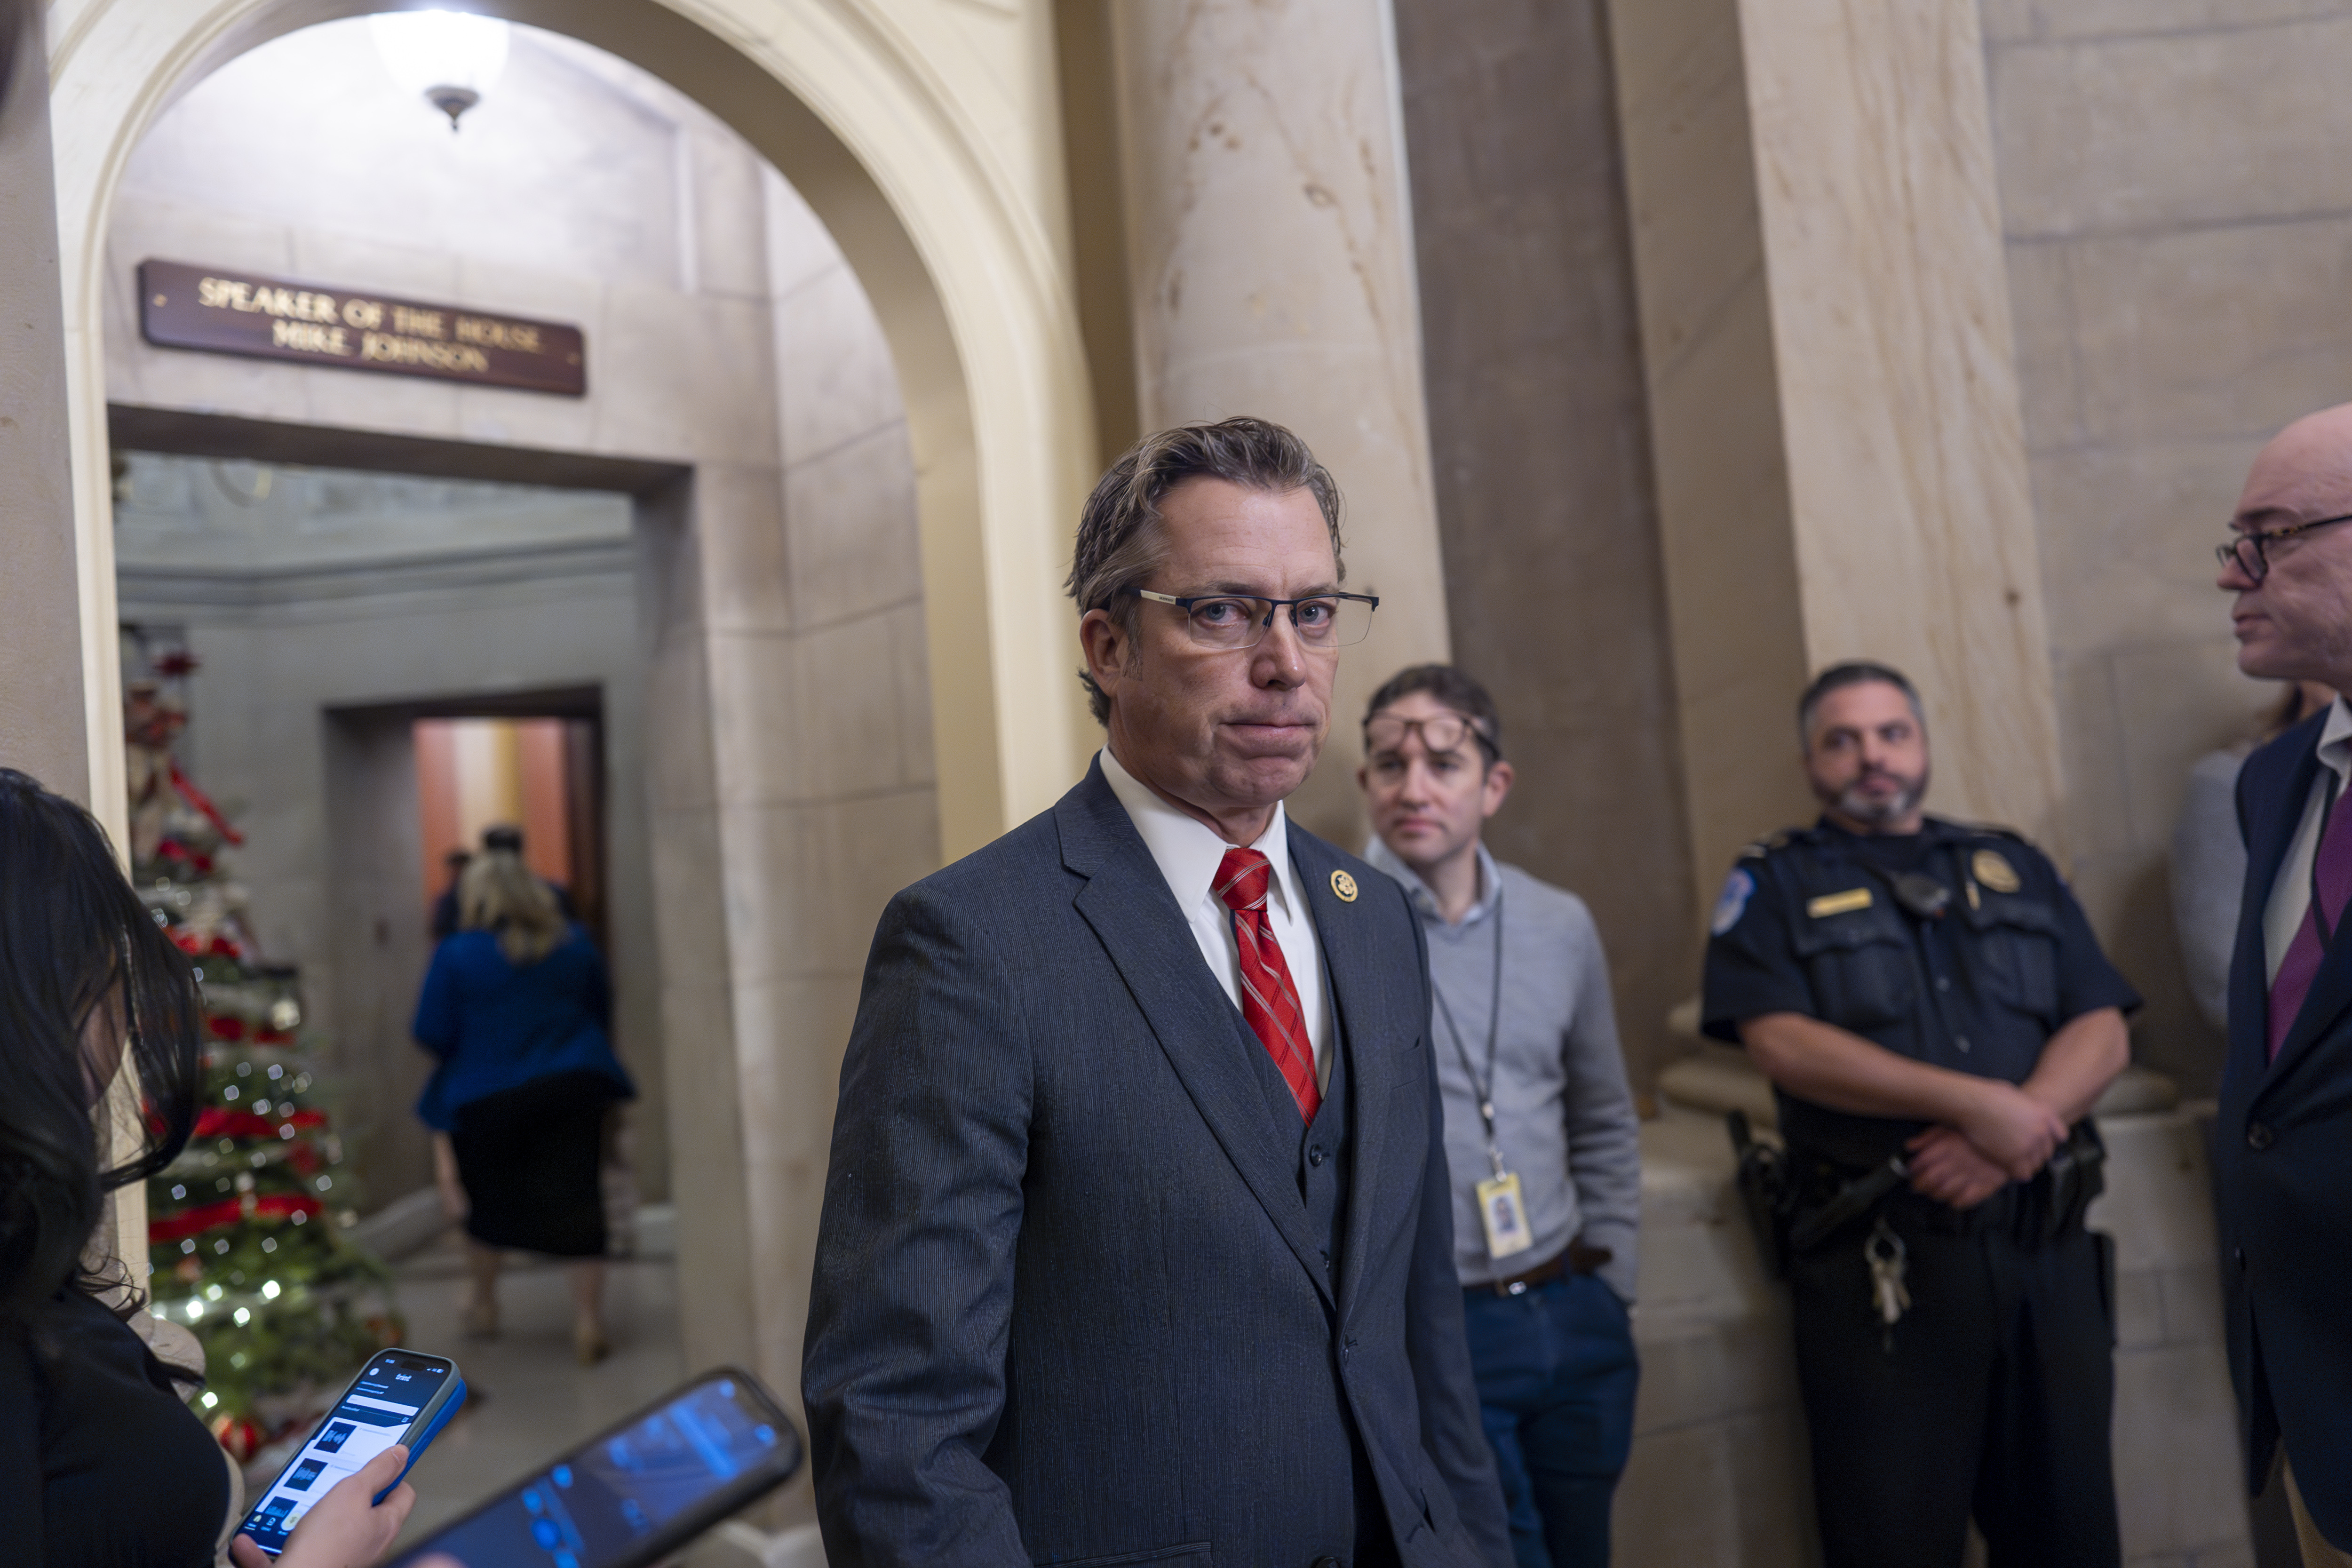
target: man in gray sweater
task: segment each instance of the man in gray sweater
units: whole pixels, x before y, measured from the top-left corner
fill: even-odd
[[[1406,668],[1373,695],[1365,721],[1367,762],[1360,773],[1376,837],[1365,858],[1403,884],[1425,927],[1435,1003],[1433,1035],[1455,1206],[1455,1262],[1465,1293],[1465,1328],[1487,1436],[1496,1452],[1520,1568],[1603,1568],[1609,1560],[1611,1496],[1630,1448],[1637,1367],[1627,1310],[1634,1294],[1639,1178],[1637,1123],[1620,1048],[1602,947],[1589,910],[1576,896],[1496,861],[1481,844],[1483,824],[1505,801],[1515,774],[1501,754],[1499,717],[1488,693],[1471,677],[1445,665]]]

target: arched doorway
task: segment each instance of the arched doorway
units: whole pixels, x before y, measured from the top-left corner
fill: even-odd
[[[1091,409],[1062,238],[1056,160],[1029,148],[1024,170],[1007,157],[1037,124],[1051,124],[1051,82],[1025,82],[1039,109],[1033,124],[990,132],[972,110],[1050,58],[1041,39],[1006,36],[978,50],[971,33],[1045,26],[1000,5],[973,5],[982,19],[930,37],[861,5],[858,25],[817,0],[481,0],[467,8],[571,35],[661,76],[730,123],[805,196],[845,253],[883,322],[905,395],[918,473],[929,639],[943,851],[952,858],[1050,803],[1074,774],[1083,737],[1059,595],[1061,537],[1092,472]],[[123,165],[147,123],[181,91],[227,59],[298,26],[394,7],[361,0],[97,0],[51,20],[52,109],[72,408],[94,800],[120,795],[119,675],[113,667],[100,310],[106,225]]]
[[[885,31],[847,29],[832,11],[800,0],[732,0],[684,11],[644,0],[518,3],[478,8],[581,39],[652,71],[717,113],[790,178],[835,237],[882,323],[902,390],[917,479],[940,852],[952,858],[1051,801],[1076,771],[1079,726],[1056,581],[1061,538],[1093,462],[1084,375],[1043,174],[1016,178],[913,40]],[[750,910],[714,885],[663,911],[663,951],[695,958],[695,985],[663,1002],[678,1149],[680,1270],[698,1289],[683,1312],[689,1360],[751,1363],[788,1394],[796,1383],[799,1330],[844,1017],[744,961],[792,927],[779,909]],[[54,23],[52,65],[93,797],[110,815],[122,796],[103,319],[107,231],[131,149],[177,96],[237,55],[299,27],[367,13],[366,3],[241,0],[223,6],[100,0]],[[693,515],[701,478],[690,471],[570,473],[573,455],[539,450],[525,479],[625,491],[656,531]],[[722,736],[745,728],[723,683],[710,680],[669,708],[699,724],[692,740],[705,761]],[[426,471],[500,477],[506,457],[446,439],[408,449]],[[400,469],[409,433],[373,430],[357,467]],[[726,837],[724,801],[690,830]],[[835,906],[825,913],[854,925],[862,911]],[[1014,14],[983,5],[992,26]]]

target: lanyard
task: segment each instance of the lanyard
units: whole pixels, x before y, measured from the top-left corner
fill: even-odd
[[[1486,1071],[1483,1079],[1474,1064],[1442,990],[1432,976],[1433,995],[1477,1096],[1490,1162],[1497,1180],[1507,1173],[1499,1152],[1492,1093],[1498,1037],[1501,970],[1503,959],[1503,904],[1501,885],[1498,878],[1492,918],[1494,929],[1494,958],[1488,1034],[1486,1046]]]

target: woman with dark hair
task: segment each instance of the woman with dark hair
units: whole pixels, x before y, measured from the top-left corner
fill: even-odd
[[[609,1353],[601,1310],[606,1231],[601,1187],[601,1159],[608,1114],[615,1102],[634,1097],[633,1084],[611,1048],[609,987],[604,961],[582,927],[565,918],[554,890],[532,873],[514,848],[486,838],[486,848],[465,869],[458,883],[459,931],[438,945],[423,987],[411,1033],[440,1059],[420,1100],[418,1114],[436,1132],[436,1151],[455,1157],[443,1163],[443,1200],[466,1220],[472,1292],[466,1312],[468,1332],[486,1338],[498,1332],[496,1282],[504,1248],[572,1258],[575,1353],[583,1365]]]
[[[129,1324],[140,1305],[121,1262],[97,1252],[108,1194],[163,1170],[186,1143],[195,1121],[200,1064],[199,1004],[190,962],[154,924],[122,874],[102,831],[87,812],[17,771],[0,768],[0,1515],[12,1560],[85,1568],[172,1568],[213,1563],[237,1491],[227,1457],[173,1389],[173,1375]],[[390,1542],[415,1500],[404,1484],[376,1508],[368,1500],[396,1476],[405,1452],[395,1447],[320,1500],[278,1561],[281,1568],[350,1568],[372,1561]],[[100,1110],[126,1056],[143,1100],[139,1147],[117,1164],[104,1164]],[[233,1554],[247,1568],[268,1561],[241,1536]]]

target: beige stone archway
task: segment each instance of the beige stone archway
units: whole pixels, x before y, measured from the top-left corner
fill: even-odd
[[[789,178],[832,230],[872,301],[889,341],[905,399],[918,473],[942,851],[952,859],[1051,803],[1080,766],[1084,732],[1070,664],[1068,616],[1056,593],[1066,528],[1093,471],[1091,408],[1068,272],[1049,19],[1035,7],[820,0],[478,0],[466,7],[577,37],[661,76],[727,121]],[[119,818],[122,775],[100,312],[107,226],[121,172],[141,134],[178,93],[230,58],[299,26],[403,5],[365,0],[53,0],[47,20],[72,432],[77,550],[92,796],[103,819]]]
[[[995,0],[478,0],[469,7],[579,38],[662,78],[726,121],[789,180],[830,230],[872,306],[894,359],[916,473],[940,853],[952,859],[1050,804],[1081,768],[1086,721],[1070,673],[1072,616],[1057,592],[1070,526],[1095,466],[1090,401],[1069,283],[1048,15]],[[716,826],[660,911],[673,1181],[696,1197],[678,1220],[679,1270],[698,1287],[681,1309],[689,1359],[753,1365],[796,1407],[798,1344],[844,1016],[768,962],[786,933],[829,915],[822,877],[746,909],[707,870],[729,858]],[[104,333],[107,247],[118,188],[139,140],[181,93],[236,56],[297,28],[398,5],[358,0],[54,0],[47,18],[90,799],[121,838],[123,795]],[[713,682],[683,693],[707,757],[715,731],[740,734],[773,719]],[[113,1216],[122,1257],[144,1256],[144,1203],[126,1189]],[[695,507],[690,483],[641,500],[656,519]]]

